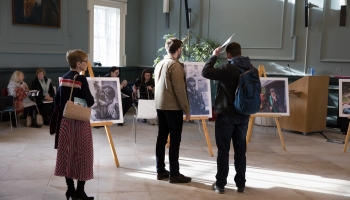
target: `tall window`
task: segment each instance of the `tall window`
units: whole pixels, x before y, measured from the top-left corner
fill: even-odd
[[[90,12],[90,41],[89,45],[90,61],[96,62],[99,61],[104,66],[121,66],[125,65],[125,45],[124,41],[125,25],[126,3],[116,2],[117,1],[94,0],[90,0],[88,5]]]
[[[94,8],[94,51],[93,57],[94,61],[100,61],[104,65],[108,66],[115,65],[119,65],[119,57],[116,55],[119,55],[120,43],[119,38],[120,32],[119,34],[120,26],[119,20],[120,16],[120,9],[95,5]]]

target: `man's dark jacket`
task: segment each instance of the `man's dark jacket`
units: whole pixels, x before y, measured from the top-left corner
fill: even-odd
[[[207,61],[202,71],[202,76],[208,79],[220,81],[218,83],[216,96],[215,101],[215,108],[217,113],[219,113],[235,117],[249,117],[249,115],[243,115],[236,112],[233,107],[233,102],[235,98],[235,93],[237,88],[238,82],[239,77],[241,73],[238,67],[245,70],[245,71],[252,67],[253,67],[255,73],[258,77],[258,70],[251,65],[249,57],[238,57],[230,59],[227,64],[223,64],[217,68],[213,68],[217,60],[217,56],[211,56]]]

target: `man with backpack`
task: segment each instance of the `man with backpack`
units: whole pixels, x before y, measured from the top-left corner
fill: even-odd
[[[213,68],[216,62],[220,53],[220,46],[213,51],[213,54],[207,61],[202,71],[202,76],[209,79],[218,81],[215,105],[217,116],[215,124],[215,137],[218,150],[216,182],[214,182],[212,186],[213,190],[221,194],[225,192],[224,188],[227,183],[227,178],[229,171],[229,159],[230,143],[232,139],[234,150],[234,162],[236,173],[234,179],[238,192],[244,192],[246,179],[245,180],[246,164],[246,135],[250,114],[258,111],[260,106],[260,93],[261,87],[258,75],[258,70],[252,66],[248,57],[241,56],[241,48],[240,44],[233,42],[226,47],[226,55],[229,62],[224,64],[217,68]],[[251,102],[254,108],[249,113],[241,110],[235,106],[236,102],[235,100],[240,100],[242,105],[252,100],[242,96],[236,97],[236,89],[238,96],[239,81],[242,85],[243,80],[243,84],[247,84],[248,91],[241,93],[249,93],[254,95],[253,102]],[[243,78],[245,75],[249,75],[248,80]],[[241,87],[243,90],[245,87]]]

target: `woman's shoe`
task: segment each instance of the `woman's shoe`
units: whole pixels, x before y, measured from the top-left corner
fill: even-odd
[[[73,195],[75,192],[74,182],[73,179],[65,177],[68,188],[65,195],[66,195],[67,200],[73,199]]]
[[[93,197],[88,197],[85,192],[84,189],[85,181],[78,181],[77,188],[73,195],[73,200],[92,200],[95,198]]]
[[[72,197],[73,200],[94,200],[94,197],[88,197],[85,192],[81,193],[75,192],[73,196]]]

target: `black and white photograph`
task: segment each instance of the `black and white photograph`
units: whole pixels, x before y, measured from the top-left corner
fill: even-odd
[[[188,99],[190,104],[190,110],[191,116],[205,116],[212,117],[212,108],[211,95],[210,80],[202,77],[201,73],[205,63],[197,62],[185,62],[186,79]]]
[[[261,83],[261,87],[260,100],[261,101],[259,113],[270,114],[275,114],[277,113],[282,115],[283,116],[289,116],[290,112],[289,111],[289,100],[288,79],[286,78],[269,78],[261,77],[260,79]]]
[[[91,108],[91,113],[90,122],[107,122],[111,121],[114,123],[123,123],[123,115],[121,99],[121,92],[120,87],[119,78],[95,77],[87,77],[88,82],[90,90],[95,100],[95,104]]]
[[[350,115],[350,80],[348,79],[339,79],[339,117],[349,117]]]

